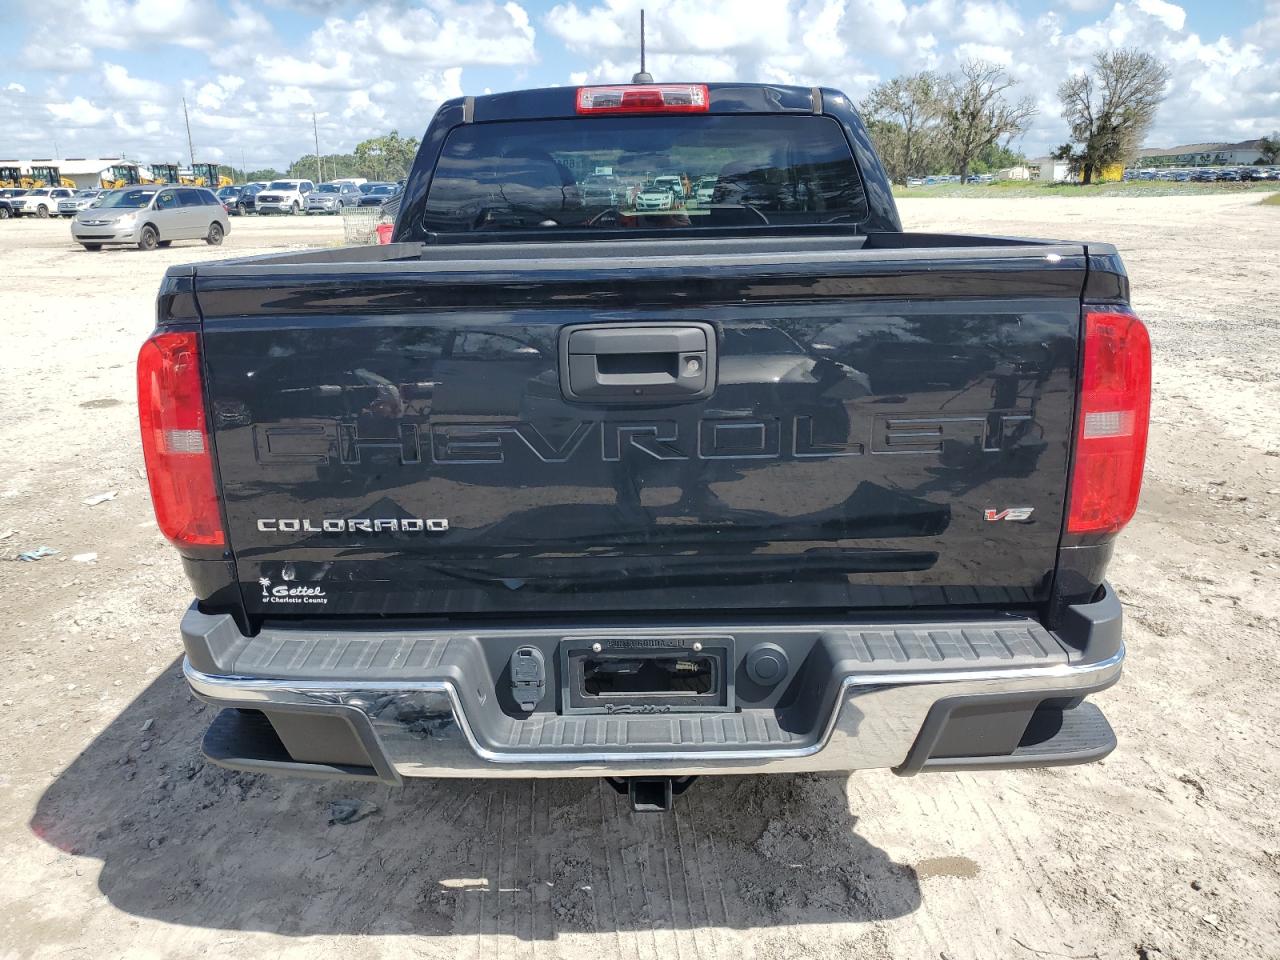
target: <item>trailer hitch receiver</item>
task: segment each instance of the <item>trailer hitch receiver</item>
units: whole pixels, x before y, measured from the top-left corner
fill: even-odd
[[[608,784],[621,794],[628,796],[633,813],[662,813],[672,810],[673,798],[685,792],[697,778],[693,776],[675,777],[642,777],[606,778]]]

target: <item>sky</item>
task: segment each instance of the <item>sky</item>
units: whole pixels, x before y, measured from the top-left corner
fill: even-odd
[[[360,140],[394,129],[419,138],[440,102],[451,97],[539,86],[627,81],[638,66],[638,10],[646,8],[649,70],[657,80],[741,80],[835,87],[858,99],[883,78],[924,69],[947,71],[970,57],[1002,63],[1040,107],[1037,120],[1016,146],[1035,157],[1067,139],[1055,90],[1067,75],[1086,68],[1096,52],[1118,46],[1141,46],[1171,66],[1172,85],[1146,145],[1251,139],[1280,128],[1280,0],[902,0],[520,0],[391,0],[362,4],[332,0],[0,0],[6,51],[0,66],[0,159],[124,154],[134,160],[184,163],[189,159],[181,106],[186,97],[197,161],[280,167],[315,148],[311,117],[315,114],[322,152],[350,152]]]

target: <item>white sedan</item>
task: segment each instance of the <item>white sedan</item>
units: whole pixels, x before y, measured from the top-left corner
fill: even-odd
[[[635,198],[635,207],[637,211],[666,211],[672,208],[674,201],[673,193],[666,186],[650,186],[643,189]]]

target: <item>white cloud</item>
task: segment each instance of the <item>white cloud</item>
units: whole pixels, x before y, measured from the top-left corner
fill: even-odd
[[[39,27],[22,47],[18,61],[25,67],[42,70],[80,71],[91,69],[94,64],[93,51],[77,40],[68,41],[62,30],[49,27]]]
[[[222,108],[227,102],[244,84],[244,79],[236,75],[222,75],[215,80],[203,84],[196,93],[195,101],[197,106],[207,111],[216,111]]]
[[[81,96],[76,96],[72,100],[65,102],[52,101],[47,104],[48,113],[56,120],[73,127],[93,126],[99,124],[109,116],[108,111],[97,106]]]
[[[805,0],[752,5],[748,12],[738,0],[646,0],[647,69],[658,79],[715,81],[749,79],[810,85],[827,75],[832,64],[849,61],[849,46],[838,28],[848,12],[848,0]],[[585,8],[572,1],[552,8],[542,22],[570,50],[595,61],[588,70],[574,73],[591,82],[624,82],[639,68],[639,0],[612,0]],[[898,0],[868,0],[872,3],[902,6]]]
[[[1280,0],[1267,0],[1262,18],[1245,30],[1244,35],[1245,39],[1268,49],[1280,49]]]
[[[413,90],[418,98],[434,106],[448,99],[462,96],[461,76],[463,70],[457,66],[440,71],[426,71],[413,82]]]
[[[105,89],[117,98],[127,100],[158,99],[167,96],[168,92],[164,85],[156,82],[135,77],[123,66],[104,61],[101,72]]]
[[[338,49],[326,55],[323,62],[316,60],[303,60],[293,56],[256,56],[254,63],[256,71],[260,77],[275,83],[305,85],[312,87],[343,89],[352,89],[366,85],[366,81],[357,76],[353,70],[353,57],[349,51]]]
[[[957,36],[983,44],[998,45],[1018,40],[1025,34],[1021,18],[1007,3],[971,2],[964,4],[957,19]]]
[[[225,21],[221,16],[212,15],[206,0],[45,0],[40,11],[42,15],[59,24],[59,35],[72,27],[76,38],[97,48],[127,49],[167,44],[199,49],[212,49],[224,33]]]
[[[1136,0],[1136,5],[1139,10],[1157,19],[1170,31],[1179,31],[1183,29],[1186,19],[1186,14],[1183,7],[1161,0]]]
[[[1012,49],[994,44],[978,43],[963,43],[956,47],[957,58],[963,60],[983,60],[998,64],[1008,68],[1014,65],[1014,53]]]
[[[331,16],[307,43],[313,59],[320,63],[331,51],[351,47],[360,55],[373,55],[375,67],[388,57],[412,60],[420,66],[441,67],[460,65],[516,65],[536,63],[535,33],[525,9],[515,2],[499,3],[489,0],[466,4],[447,0],[438,0],[428,5],[397,9],[385,2],[366,9],[350,20]]]

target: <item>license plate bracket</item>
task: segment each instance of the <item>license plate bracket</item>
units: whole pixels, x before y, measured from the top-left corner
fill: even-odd
[[[560,646],[562,695],[561,702],[564,713],[629,714],[732,711],[735,707],[732,667],[733,638],[729,637],[641,637],[637,638],[591,638],[564,640]]]

